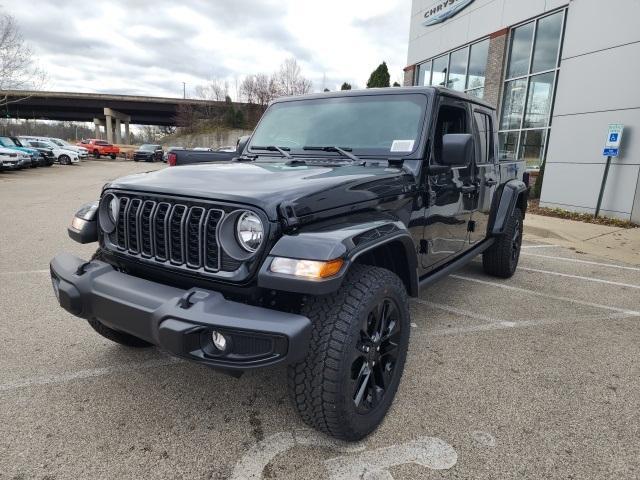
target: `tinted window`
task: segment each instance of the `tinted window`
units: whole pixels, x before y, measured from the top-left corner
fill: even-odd
[[[465,86],[468,57],[468,49],[465,48],[460,50],[456,51],[451,54],[448,80],[446,85],[450,88],[459,91],[465,91]]]
[[[533,22],[517,28],[513,30],[512,35],[510,54],[510,59],[507,78],[512,78],[522,76],[527,74],[529,69],[529,64],[534,27],[535,23]]]
[[[282,146],[290,147],[292,153],[304,153],[302,146],[329,146],[350,147],[361,153],[380,154],[409,154],[417,148],[425,112],[427,96],[419,94],[408,94],[404,95],[368,95],[349,97],[328,98],[277,103],[268,109],[252,137],[250,146]]]
[[[558,59],[558,53],[562,28],[563,16],[562,12],[540,19],[538,23],[534,51],[533,56],[532,73],[555,69]]]
[[[468,81],[467,88],[472,89],[484,87],[489,46],[489,40],[485,40],[471,46],[469,61],[468,76]]]
[[[439,111],[434,136],[434,154],[437,163],[441,163],[442,156],[443,140],[444,135],[451,134],[456,134],[471,133],[469,124],[467,111],[462,108],[450,106],[442,106]]]
[[[492,119],[489,115],[479,112],[474,112],[474,118],[479,134],[479,143],[480,156],[479,163],[493,162],[494,152],[493,130]]]
[[[448,55],[440,57],[433,60],[433,69],[431,85],[440,86],[446,86],[446,81],[448,66]]]

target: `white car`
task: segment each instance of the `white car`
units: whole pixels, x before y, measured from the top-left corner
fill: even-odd
[[[69,150],[77,153],[80,159],[87,159],[89,155],[88,149],[71,144],[64,140],[59,138],[51,137],[40,137],[24,136],[26,137],[19,137],[28,140],[45,141],[51,143],[62,149]]]
[[[64,148],[63,148],[52,142],[40,139],[36,140],[28,140],[25,138],[26,143],[32,147],[37,148],[47,148],[52,150],[58,162],[63,165],[67,165],[76,164],[80,162],[79,156],[77,152]]]
[[[11,149],[2,147],[0,147],[0,171],[5,170],[17,170],[25,167],[26,166],[30,166],[31,162],[31,158],[28,154]]]

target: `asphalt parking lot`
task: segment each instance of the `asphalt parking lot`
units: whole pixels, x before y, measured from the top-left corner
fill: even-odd
[[[482,479],[523,478],[640,478],[640,268],[604,260],[529,239],[525,243],[519,271],[508,282],[484,276],[478,261],[426,290],[412,304],[413,326],[409,357],[399,393],[387,419],[377,432],[360,444],[345,445],[306,429],[287,400],[284,368],[256,371],[237,379],[169,357],[156,350],[127,350],[96,335],[88,325],[59,309],[49,283],[48,261],[62,249],[88,258],[95,247],[76,244],[67,237],[66,227],[78,205],[96,198],[104,182],[131,172],[162,168],[165,164],[84,161],[78,166],[0,173],[0,450],[0,479],[132,478],[201,479],[251,478]]]

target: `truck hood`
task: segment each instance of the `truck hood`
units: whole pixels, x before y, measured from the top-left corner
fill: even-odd
[[[378,201],[406,194],[415,186],[415,177],[401,168],[387,167],[385,161],[378,166],[340,165],[333,166],[309,165],[288,166],[284,163],[255,163],[221,162],[187,166],[171,167],[156,171],[133,175],[117,179],[104,187],[111,188],[191,197],[250,205],[262,208],[272,221],[276,219],[278,206],[285,203],[293,207],[297,217],[365,202],[374,204]]]

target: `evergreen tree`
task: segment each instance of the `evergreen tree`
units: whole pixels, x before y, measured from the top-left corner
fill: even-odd
[[[367,83],[367,88],[390,87],[390,76],[386,62],[383,62],[372,72]]]
[[[341,90],[350,90],[352,89],[352,85],[350,83],[344,82],[341,87]]]
[[[393,83],[393,87],[399,87],[401,86],[400,83],[398,83],[397,81]]]

